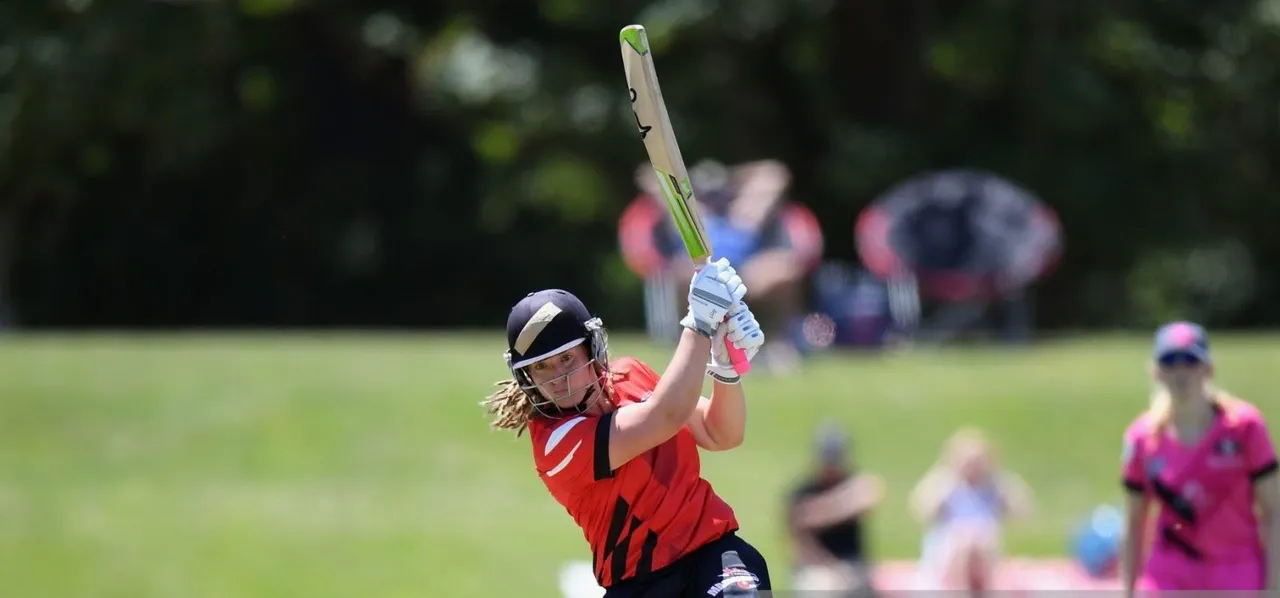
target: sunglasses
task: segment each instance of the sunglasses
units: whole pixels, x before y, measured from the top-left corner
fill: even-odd
[[[1158,364],[1163,367],[1192,366],[1197,366],[1202,364],[1203,360],[1193,354],[1180,352],[1176,352],[1159,356]]]

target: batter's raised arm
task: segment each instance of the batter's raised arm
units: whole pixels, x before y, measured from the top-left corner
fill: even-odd
[[[711,399],[701,399],[688,423],[700,447],[705,450],[720,451],[736,448],[743,442],[745,436],[746,414],[745,394],[729,354],[728,343],[741,348],[748,362],[758,353],[764,342],[764,336],[753,314],[744,302],[740,302],[730,309],[730,315],[725,325],[720,328],[713,339],[708,373],[715,379]]]
[[[728,312],[745,296],[746,288],[728,261],[721,259],[700,268],[691,279],[689,295],[689,312],[681,322],[685,328],[673,357],[648,401],[619,408],[612,418],[609,445],[610,465],[616,468],[674,436],[688,421],[700,399],[704,376],[708,371],[708,356],[712,354],[713,337],[722,336]]]

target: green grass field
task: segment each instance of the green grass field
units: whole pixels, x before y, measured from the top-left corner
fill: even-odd
[[[547,494],[532,470],[527,439],[489,432],[478,402],[505,372],[497,333],[449,336],[324,336],[0,337],[0,574],[7,596],[135,598],[483,596],[502,588],[527,587],[531,596],[556,596],[556,570],[565,561],[590,558],[586,545],[572,521]],[[1009,551],[1029,555],[1062,555],[1071,528],[1095,504],[1117,501],[1120,433],[1146,401],[1146,338],[1071,341],[1030,349],[923,352],[891,356],[827,356],[812,362],[802,376],[749,379],[751,413],[747,441],[739,450],[704,456],[704,474],[740,513],[745,535],[771,557],[776,580],[787,572],[781,493],[807,468],[812,428],[825,417],[848,425],[861,465],[887,477],[891,494],[873,520],[874,549],[881,558],[915,557],[921,529],[906,516],[905,495],[935,457],[941,440],[959,424],[982,425],[1004,447],[1007,463],[1025,477],[1038,496],[1038,518],[1010,530]],[[1280,345],[1273,337],[1219,339],[1219,378],[1225,386],[1274,413]],[[614,338],[614,352],[636,354],[663,370],[667,352],[630,337]]]

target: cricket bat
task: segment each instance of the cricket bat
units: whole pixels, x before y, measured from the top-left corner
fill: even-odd
[[[660,190],[690,257],[696,266],[706,265],[713,255],[712,246],[699,212],[696,199],[659,86],[655,67],[645,29],[640,25],[628,25],[619,34],[623,62],[629,93],[638,131],[658,180]],[[728,342],[728,347],[735,371],[743,375],[750,370],[750,364],[743,351]]]

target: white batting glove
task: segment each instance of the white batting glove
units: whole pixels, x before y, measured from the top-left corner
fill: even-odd
[[[731,308],[727,321],[720,326],[712,338],[711,354],[706,373],[719,382],[730,384],[740,383],[741,376],[735,371],[726,343],[730,343],[743,351],[748,362],[757,355],[765,341],[765,337],[757,320],[744,302],[740,301]]]
[[[727,259],[723,258],[698,268],[692,278],[688,295],[689,311],[681,321],[681,325],[707,337],[711,338],[727,316],[731,307],[745,296],[747,289]]]

